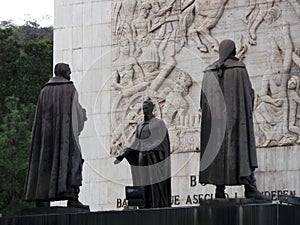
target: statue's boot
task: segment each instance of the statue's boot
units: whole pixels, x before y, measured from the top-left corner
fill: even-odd
[[[226,198],[225,191],[225,185],[216,185],[215,199],[216,198]]]
[[[50,201],[44,201],[36,200],[35,203],[36,207],[50,207]]]
[[[67,203],[67,206],[70,207],[80,208],[84,209],[89,210],[89,206],[87,205],[82,204],[78,199],[69,199]]]
[[[89,210],[89,206],[87,205],[82,204],[78,199],[79,198],[79,194],[80,190],[79,187],[75,187],[74,190],[74,198],[69,199],[67,203],[67,206],[70,207],[81,208],[87,210]]]
[[[249,179],[247,179],[249,182],[249,184],[245,184],[245,197],[251,199],[266,201],[270,201],[272,200],[268,197],[262,194],[257,188],[256,184],[256,180],[253,173],[252,173],[250,177],[249,175]]]

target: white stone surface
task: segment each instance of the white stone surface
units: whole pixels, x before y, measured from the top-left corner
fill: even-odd
[[[75,49],[81,49],[82,47],[83,31],[82,27],[80,26],[76,27],[74,27],[72,33],[72,38],[73,36],[72,43],[73,41],[72,45],[72,48]]]

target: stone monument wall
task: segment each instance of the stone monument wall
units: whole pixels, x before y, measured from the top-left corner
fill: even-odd
[[[71,65],[73,80],[78,90],[81,103],[87,109],[88,120],[80,137],[80,141],[85,162],[84,169],[84,181],[81,191],[80,197],[83,202],[90,205],[92,210],[100,210],[121,209],[125,195],[124,187],[131,184],[130,168],[125,159],[120,165],[113,165],[114,158],[122,152],[132,139],[136,125],[142,118],[141,103],[146,99],[151,98],[155,105],[155,116],[164,120],[168,128],[171,142],[172,188],[173,206],[194,205],[202,198],[211,198],[215,189],[210,185],[204,186],[197,183],[200,158],[200,133],[201,111],[199,105],[200,89],[204,68],[218,58],[218,43],[224,39],[233,39],[237,45],[237,55],[246,65],[256,94],[254,116],[259,168],[256,173],[258,188],[275,199],[280,193],[300,195],[300,137],[300,115],[298,107],[300,100],[299,86],[300,48],[300,2],[295,0],[169,0],[55,0],[54,58],[56,62],[65,62]],[[226,189],[230,197],[243,197],[243,187],[230,187]]]

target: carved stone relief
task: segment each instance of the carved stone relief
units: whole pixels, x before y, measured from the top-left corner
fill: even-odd
[[[198,103],[192,100],[191,90],[200,89],[200,85],[194,80],[190,74],[178,68],[177,56],[181,53],[182,49],[194,44],[202,55],[211,55],[218,51],[219,41],[211,32],[216,26],[226,10],[229,0],[147,0],[121,0],[113,2],[113,46],[116,51],[115,58],[113,62],[112,92],[113,102],[111,124],[112,135],[111,144],[111,155],[119,155],[131,141],[134,134],[137,123],[142,120],[141,102],[149,97],[155,104],[155,115],[164,120],[169,130],[173,152],[188,151],[198,151],[201,114]],[[249,0],[240,18],[244,27],[240,32],[237,42],[237,56],[242,60],[246,58],[250,48],[256,48],[259,40],[257,36],[261,27],[267,27],[265,47],[266,57],[262,59],[266,66],[260,89],[255,90],[257,94],[255,102],[254,119],[258,147],[279,146],[300,144],[300,123],[298,113],[299,95],[299,72],[300,64],[299,51],[294,46],[289,23],[283,20],[278,1],[270,0],[263,2],[255,0]],[[287,4],[295,8],[295,12],[299,17],[299,1],[288,0]]]
[[[269,25],[268,34],[266,57],[268,67],[262,79],[262,84],[260,93],[257,97],[257,104],[255,109],[254,116],[256,123],[256,134],[258,147],[293,145],[298,142],[299,136],[299,128],[296,122],[296,118],[298,89],[297,87],[299,78],[296,75],[291,78],[291,71],[293,63],[298,58],[294,51],[294,47],[290,32],[290,26],[291,25],[282,20],[280,7],[274,6],[269,8],[264,18],[265,22]]]
[[[199,0],[195,0],[190,6],[186,7],[187,13],[183,14],[181,18],[182,24],[186,24],[185,29],[187,29],[190,37],[196,42],[198,49],[202,52],[208,52],[209,49],[214,51],[218,51],[219,44],[217,39],[211,35],[210,30],[216,26],[219,20],[222,16],[224,11],[225,6],[228,0],[210,0],[203,1]],[[188,16],[193,9],[194,11],[193,21]],[[188,27],[189,21],[192,21],[190,27]],[[190,3],[186,1],[186,5],[189,5]]]
[[[200,123],[200,114],[198,109],[188,95],[190,87],[197,84],[192,79],[190,75],[176,68],[177,62],[175,58],[176,54],[180,51],[180,33],[181,1],[175,0],[167,1],[137,1],[133,2],[125,1],[119,1],[114,4],[114,43],[116,50],[116,56],[113,67],[113,82],[112,86],[115,104],[112,109],[113,114],[112,121],[112,154],[117,156],[130,142],[134,134],[134,128],[138,122],[142,120],[141,102],[149,97],[155,102],[156,108],[156,116],[165,120],[169,130],[172,146],[172,151],[192,151],[199,150],[198,138]]]
[[[143,101],[150,98],[155,105],[154,113],[157,118],[163,119],[168,127],[171,143],[172,152],[189,151],[199,151],[199,144],[198,137],[200,130],[200,113],[189,96],[189,88],[194,84],[195,84],[190,75],[176,68],[169,73],[169,78],[164,80],[163,84],[157,89],[150,85],[141,91],[137,91],[131,95],[125,95],[117,93],[115,97],[114,113],[112,119],[113,134],[112,137],[112,148],[111,155],[117,155],[123,151],[126,146],[128,147],[133,139],[137,123],[143,120],[142,107]]]
[[[297,135],[297,139],[295,143],[300,144],[300,128],[298,122],[298,121],[300,118],[300,114],[298,114],[298,106],[300,103],[300,97],[299,92],[300,80],[298,76],[294,75],[289,79],[288,84],[289,112],[289,118],[288,116],[289,122],[288,129]]]
[[[295,11],[298,17],[300,18],[300,2],[297,0],[288,0],[288,1],[291,5]]]
[[[246,9],[243,20],[247,25],[248,26],[249,44],[254,45],[256,45],[257,34],[257,30],[260,25],[263,21],[268,12],[268,8],[269,10],[274,4],[275,0],[257,1],[259,0],[249,0],[247,9]]]

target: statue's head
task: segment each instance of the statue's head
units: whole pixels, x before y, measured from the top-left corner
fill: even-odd
[[[297,90],[299,89],[300,81],[299,77],[295,75],[291,77],[288,81],[288,89],[291,90]]]
[[[219,58],[225,61],[229,56],[235,56],[236,54],[236,49],[235,42],[229,39],[228,39],[221,41],[221,42],[219,46]]]
[[[145,18],[147,18],[149,14],[152,7],[152,5],[150,3],[144,2],[141,4],[140,10],[140,14]]]
[[[143,104],[143,112],[144,116],[151,116],[153,111],[154,105],[150,100],[146,100],[148,101],[144,101]]]
[[[62,63],[57,63],[54,68],[54,72],[55,76],[58,76],[63,77],[69,80],[71,79],[70,74],[71,74],[71,70],[68,64]]]
[[[189,74],[182,71],[179,71],[179,72],[176,77],[176,84],[181,86],[187,93],[189,89],[192,85],[193,84],[191,76]]]
[[[271,24],[277,20],[281,15],[281,9],[279,8],[280,7],[274,6],[269,9],[268,10],[264,18],[264,21],[268,24],[270,25]]]
[[[120,52],[125,55],[130,55],[130,43],[128,39],[129,38],[125,38],[121,39],[119,47],[120,47]]]

